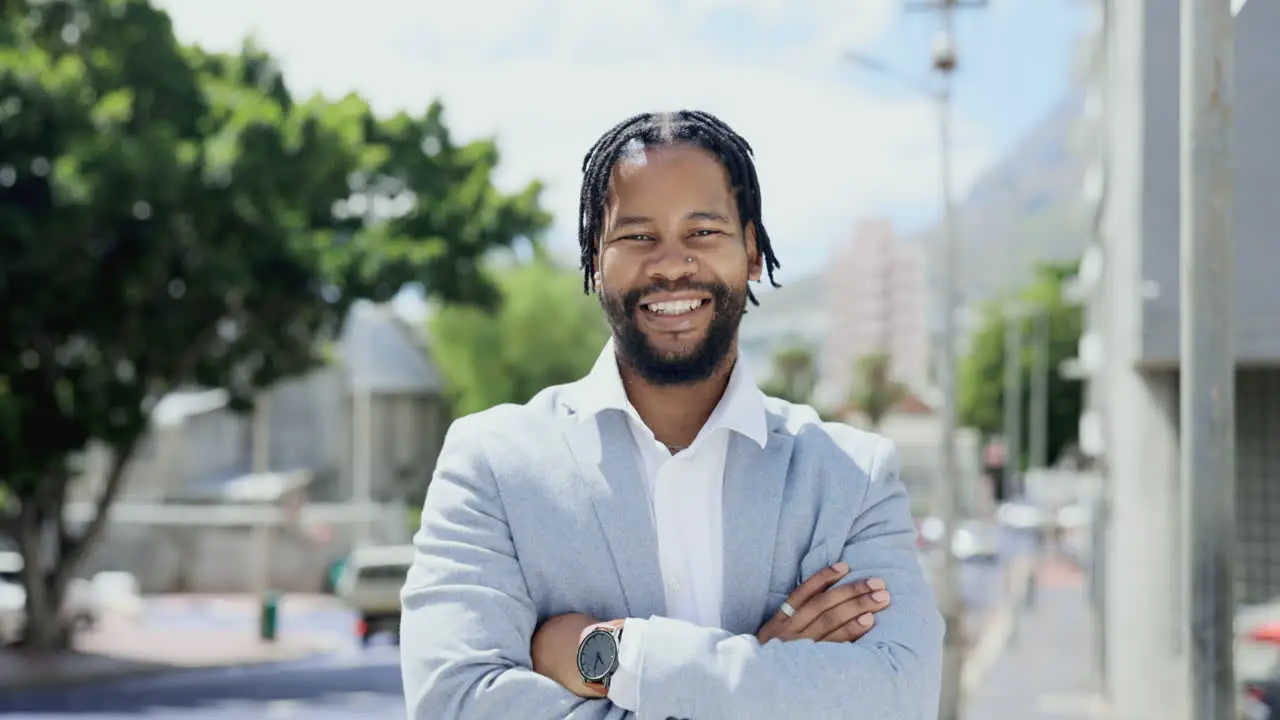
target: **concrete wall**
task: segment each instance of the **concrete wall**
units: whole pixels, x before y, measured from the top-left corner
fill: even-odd
[[[1243,364],[1280,363],[1280,282],[1274,280],[1280,261],[1280,239],[1276,235],[1276,199],[1280,194],[1280,145],[1275,142],[1275,121],[1280,115],[1280,73],[1276,73],[1276,38],[1280,30],[1280,2],[1251,2],[1241,10],[1236,23],[1236,233],[1236,331],[1238,356]],[[1143,5],[1142,18],[1141,92],[1129,101],[1142,104],[1142,136],[1137,147],[1142,150],[1145,181],[1142,187],[1142,207],[1147,220],[1141,237],[1144,278],[1154,283],[1155,296],[1146,301],[1143,322],[1143,363],[1176,364],[1179,348],[1179,80],[1179,3],[1166,0],[1129,1],[1131,6]]]
[[[1179,455],[1178,328],[1178,5],[1160,0],[1108,0],[1103,69],[1094,79],[1106,98],[1102,121],[1106,187],[1098,240],[1106,255],[1103,276],[1092,300],[1100,305],[1090,315],[1103,341],[1103,368],[1090,380],[1106,434],[1103,462],[1107,475],[1109,520],[1105,542],[1104,622],[1106,686],[1114,719],[1185,718],[1188,709],[1187,612]],[[1249,3],[1237,23],[1239,202],[1237,222],[1238,268],[1237,478],[1239,599],[1247,603],[1280,596],[1280,361],[1280,286],[1268,276],[1280,265],[1280,243],[1269,232],[1278,219],[1274,198],[1280,190],[1279,154],[1266,129],[1280,108],[1280,80],[1257,76],[1273,66],[1274,31],[1280,28],[1280,5]]]
[[[349,553],[356,535],[353,524],[340,522],[325,523],[321,533],[318,527],[279,525],[272,528],[264,545],[252,528],[243,526],[177,526],[159,523],[112,522],[77,574],[86,577],[105,570],[134,573],[144,593],[189,592],[221,593],[258,591],[260,560],[266,550],[270,588],[284,591],[321,592],[329,564]],[[379,544],[401,544],[409,541],[409,511],[389,506],[373,525],[372,541]]]
[[[268,422],[268,467],[278,471],[309,469],[317,476],[310,500],[324,502],[350,500],[354,470],[352,427],[353,400],[341,369],[330,367],[280,383],[267,394],[263,407]],[[130,462],[121,498],[139,501],[186,495],[199,483],[252,471],[252,418],[223,408],[192,414],[178,424],[156,425]],[[418,499],[424,494],[448,423],[447,408],[440,397],[415,395],[379,395],[372,400],[374,500],[386,501],[403,497]],[[73,494],[78,501],[97,497],[110,466],[111,454],[99,445],[86,452],[82,477]]]

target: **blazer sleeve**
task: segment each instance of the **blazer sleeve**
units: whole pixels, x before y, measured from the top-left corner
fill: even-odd
[[[486,460],[480,415],[458,419],[447,432],[426,497],[421,529],[415,535],[416,556],[402,592],[401,669],[408,716],[411,720],[487,720],[516,717],[531,720],[624,720],[635,716],[604,699],[583,700],[532,669],[530,646],[538,616],[523,579],[498,486]]]
[[[660,617],[648,619],[641,666],[638,718],[671,718],[763,720],[794,716],[798,708],[805,717],[862,720],[934,720],[937,716],[941,683],[943,621],[919,563],[908,499],[899,475],[898,456],[891,441],[880,439],[874,451],[867,493],[858,516],[854,518],[840,558],[854,568],[847,580],[871,576],[883,578],[892,596],[891,606],[877,615],[875,627],[855,643],[817,643],[806,640],[760,644],[753,636],[739,635]]]

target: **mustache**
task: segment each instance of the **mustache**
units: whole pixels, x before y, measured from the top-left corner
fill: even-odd
[[[723,284],[685,280],[675,282],[655,282],[643,287],[627,291],[622,297],[622,305],[625,311],[629,315],[633,314],[638,308],[641,300],[645,296],[660,292],[701,291],[710,294],[714,298],[717,307],[724,307],[731,296],[729,288]]]

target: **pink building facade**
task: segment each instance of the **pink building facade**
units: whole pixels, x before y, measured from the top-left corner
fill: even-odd
[[[856,361],[865,355],[881,352],[890,355],[892,376],[918,393],[930,387],[930,355],[928,271],[921,249],[899,241],[889,220],[871,219],[859,222],[852,242],[834,254],[824,279],[826,285],[825,304],[828,323],[822,350],[819,395],[825,403],[844,404],[853,389]]]

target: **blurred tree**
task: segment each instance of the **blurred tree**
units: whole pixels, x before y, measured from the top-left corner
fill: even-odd
[[[104,526],[108,507],[120,491],[129,457],[149,426],[149,410],[161,395],[181,387],[227,388],[236,408],[247,409],[255,389],[313,366],[323,339],[331,336],[354,298],[386,299],[408,278],[423,282],[436,297],[484,302],[494,295],[478,271],[485,251],[537,236],[549,220],[537,204],[537,184],[509,198],[494,190],[488,178],[498,156],[488,140],[457,147],[447,136],[436,104],[419,119],[402,116],[379,121],[360,99],[294,101],[270,57],[250,45],[232,57],[179,47],[166,16],[144,0],[8,0],[0,4],[0,391],[0,483],[13,501],[0,533],[16,536],[25,558],[29,649],[50,651],[66,640],[56,614],[70,576]],[[94,439],[114,450],[96,513],[83,529],[65,527],[63,509],[73,477],[71,459]]]
[[[492,310],[471,306],[445,305],[428,322],[429,345],[451,391],[454,415],[462,416],[503,403],[523,403],[548,386],[577,380],[589,372],[610,333],[597,300],[582,293],[581,273],[556,267],[549,260],[541,258],[496,272],[501,298],[500,306]]]
[[[772,374],[767,382],[762,385],[761,390],[767,395],[800,404],[811,404],[817,380],[815,363],[811,351],[806,347],[795,345],[780,349],[774,356]]]
[[[1006,309],[1015,304],[1028,310],[1019,322],[1023,322],[1022,381],[1022,438],[1029,438],[1028,409],[1034,358],[1032,342],[1034,337],[1031,313],[1044,312],[1049,317],[1047,457],[1051,463],[1062,450],[1077,439],[1079,417],[1083,407],[1083,391],[1080,381],[1064,379],[1058,371],[1061,362],[1076,355],[1083,326],[1082,308],[1063,303],[1061,295],[1064,282],[1076,273],[1076,262],[1039,265],[1033,281],[1016,296],[1001,303],[992,303],[984,309],[981,325],[972,339],[969,354],[964,358],[960,373],[960,421],[990,437],[1003,432],[1003,422]],[[1016,459],[1020,464],[1024,461],[1027,444],[1024,439],[1023,458]]]
[[[871,353],[858,359],[855,368],[855,386],[850,398],[851,404],[865,416],[872,430],[878,429],[883,419],[906,395],[905,386],[894,380],[891,374],[891,357],[884,353]]]

